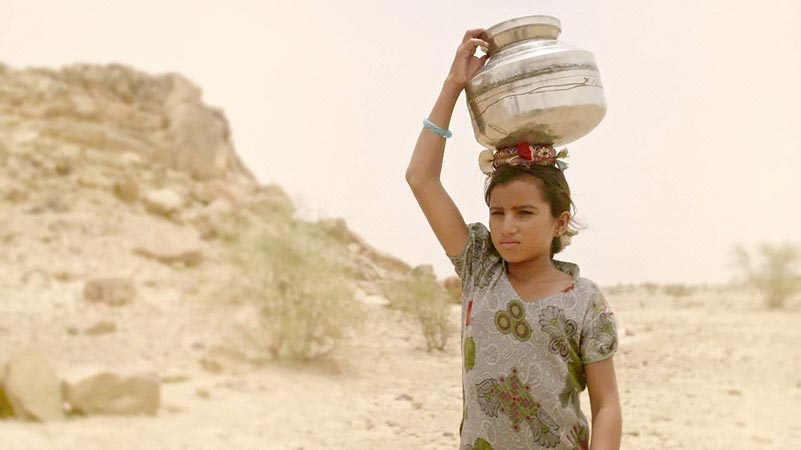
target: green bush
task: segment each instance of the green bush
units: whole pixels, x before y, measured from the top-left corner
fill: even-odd
[[[419,323],[429,352],[435,349],[443,351],[450,335],[454,332],[454,328],[449,319],[451,297],[442,284],[437,281],[433,272],[429,266],[419,266],[411,271],[406,279],[388,281],[382,285],[383,293],[390,303],[390,307],[398,309],[413,315]]]
[[[230,261],[241,270],[241,276],[231,285],[236,285],[236,294],[244,299],[257,302],[263,315],[263,321],[267,327],[268,342],[263,343],[274,358],[299,361],[311,360],[329,354],[343,338],[345,329],[361,327],[364,319],[364,312],[355,297],[351,279],[341,268],[341,255],[336,244],[310,223],[285,217],[285,222],[278,221],[265,226],[251,225],[240,229],[239,238],[227,241]]]

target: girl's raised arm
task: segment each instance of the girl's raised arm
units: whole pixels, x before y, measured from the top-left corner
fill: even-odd
[[[458,256],[464,248],[468,234],[468,229],[460,212],[442,185],[440,179],[446,139],[423,127],[420,133],[409,165],[406,172],[406,179],[435,234],[448,256]],[[455,59],[437,100],[427,120],[441,128],[447,129],[457,100],[466,83],[486,63],[487,55],[478,58],[474,56],[475,50],[480,45],[488,48],[488,43],[478,37],[484,32],[481,28],[467,31],[462,42],[457,51]]]

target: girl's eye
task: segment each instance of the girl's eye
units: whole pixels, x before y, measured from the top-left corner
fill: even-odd
[[[502,213],[497,211],[493,212],[492,211],[491,215],[502,215]]]

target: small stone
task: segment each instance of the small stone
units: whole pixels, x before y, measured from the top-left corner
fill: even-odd
[[[190,376],[183,374],[169,374],[160,376],[162,383],[180,383],[185,382],[191,379]]]
[[[55,166],[55,170],[58,175],[63,176],[69,175],[73,170],[73,164],[70,160],[62,159],[64,160],[57,161]]]
[[[422,409],[423,405],[423,403],[421,402],[417,402],[417,401],[412,403],[412,407],[415,409]]]
[[[223,366],[217,361],[208,357],[202,357],[199,362],[202,368],[207,371],[213,373],[219,373],[223,371]]]
[[[399,395],[394,399],[397,400],[403,400],[412,401],[413,399],[411,396],[405,393]]]
[[[365,419],[365,425],[367,430],[372,430],[375,426],[373,422],[369,419]]]
[[[757,435],[753,435],[752,434],[751,439],[756,442],[768,444],[772,443],[773,441],[771,438],[763,436]]]
[[[115,332],[117,328],[115,323],[110,321],[100,321],[91,327],[85,330],[85,334],[92,335],[108,334]]]
[[[161,408],[167,412],[172,413],[180,413],[185,411],[185,409],[178,406],[172,405],[163,405]]]
[[[75,278],[71,273],[64,271],[58,271],[53,273],[53,278],[60,282],[68,282],[74,280]]]
[[[210,394],[208,390],[200,388],[198,388],[195,392],[197,396],[201,398],[208,399],[210,398]]]
[[[168,216],[182,207],[184,200],[181,196],[170,189],[165,188],[148,192],[143,199],[145,204],[146,210],[155,214],[164,216]]]
[[[99,303],[103,303],[110,306],[119,306],[127,304],[133,301],[136,295],[136,290],[131,280],[126,278],[116,278],[110,277],[108,278],[99,278],[87,280],[84,286],[84,299],[91,302]]]
[[[164,228],[165,234],[154,234],[142,239],[140,243],[135,244],[132,250],[133,253],[147,258],[156,260],[167,265],[182,264],[186,267],[192,267],[198,265],[203,261],[204,257],[201,239],[199,234],[196,230],[182,231],[180,237],[168,237],[169,230],[181,231],[179,226]]]
[[[135,202],[139,197],[139,186],[135,179],[129,176],[128,176],[114,183],[113,188],[113,192],[115,196],[124,202],[129,203]]]
[[[729,389],[727,392],[727,394],[734,396],[742,396],[742,391],[738,389]]]

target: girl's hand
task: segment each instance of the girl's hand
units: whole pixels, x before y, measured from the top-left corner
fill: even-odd
[[[474,76],[476,72],[482,68],[488,58],[486,54],[479,58],[474,56],[477,47],[482,45],[485,49],[489,48],[489,44],[480,37],[486,30],[480,28],[467,31],[463,39],[462,44],[458,47],[457,52],[449,73],[445,82],[452,84],[460,90],[464,88],[467,82]]]

